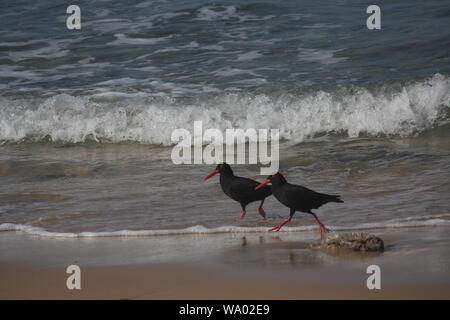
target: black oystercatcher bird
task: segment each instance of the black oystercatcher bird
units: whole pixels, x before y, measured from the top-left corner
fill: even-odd
[[[295,212],[299,211],[311,214],[320,226],[321,239],[325,231],[328,231],[315,214],[310,210],[315,209],[329,202],[336,202],[341,203],[343,202],[338,195],[330,195],[317,192],[302,186],[292,184],[288,183],[282,174],[278,172],[276,174],[268,176],[266,180],[255,188],[257,189],[264,188],[268,183],[272,183],[272,191],[274,195],[279,201],[290,209],[290,216],[285,220],[268,231],[279,231],[281,227],[290,222]]]
[[[235,176],[231,168],[228,164],[224,163],[218,165],[214,171],[203,179],[207,180],[216,174],[220,172],[220,184],[224,193],[234,200],[240,203],[243,211],[239,220],[242,220],[246,214],[246,206],[250,203],[255,201],[262,200],[258,209],[259,214],[264,218],[266,217],[266,213],[262,207],[265,199],[272,194],[271,187],[269,186],[265,186],[256,190],[256,188],[260,183],[251,179],[242,177]]]

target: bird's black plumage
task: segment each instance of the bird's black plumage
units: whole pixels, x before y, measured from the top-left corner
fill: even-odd
[[[276,231],[280,230],[283,225],[289,222],[296,211],[312,214],[320,226],[321,236],[326,229],[317,217],[311,210],[316,209],[329,202],[343,202],[338,195],[331,195],[320,193],[302,186],[288,183],[281,173],[276,173],[276,174],[269,176],[263,184],[271,182],[272,184],[272,192],[276,199],[290,209],[290,217],[282,223],[271,229]]]
[[[331,195],[320,193],[302,186],[288,183],[281,173],[276,174],[268,177],[272,184],[272,191],[277,200],[289,208],[302,212],[309,213],[312,209],[316,209],[329,202],[343,202],[338,195]]]
[[[243,211],[242,212],[241,219],[246,215],[246,206],[250,203],[257,201],[262,201],[259,208],[259,214],[265,218],[265,213],[262,207],[265,198],[272,194],[271,187],[269,186],[265,186],[257,190],[254,189],[261,183],[251,179],[243,177],[235,176],[231,168],[227,163],[217,165],[216,170],[204,179],[207,179],[216,173],[220,173],[220,184],[224,193],[232,199],[240,203]]]

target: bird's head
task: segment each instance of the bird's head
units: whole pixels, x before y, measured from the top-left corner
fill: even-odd
[[[256,187],[255,186],[255,190],[256,190],[270,183],[272,183],[272,185],[277,185],[281,184],[286,183],[286,180],[283,175],[279,172],[278,172],[275,174],[269,175],[266,179],[265,181],[264,181]]]
[[[214,171],[213,171],[203,179],[206,180],[207,180],[218,173],[223,174],[233,174],[233,172],[231,168],[228,164],[224,163],[220,164],[219,163]]]

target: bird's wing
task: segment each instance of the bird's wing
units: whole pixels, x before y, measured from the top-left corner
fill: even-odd
[[[251,179],[242,177],[237,177],[231,181],[229,185],[230,191],[234,192],[245,193],[250,193],[254,191],[255,187],[259,185],[259,183]]]
[[[306,202],[307,202],[311,205],[311,209],[321,205],[322,194],[315,191],[302,186],[289,184],[285,188],[285,194],[288,199],[292,199],[296,205],[301,206]]]

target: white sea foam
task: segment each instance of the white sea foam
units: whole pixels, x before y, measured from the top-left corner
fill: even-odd
[[[181,49],[170,47],[172,48],[169,48],[159,49],[154,52],[156,54],[169,52],[173,52],[180,51]]]
[[[204,7],[200,9],[198,13],[197,20],[212,21],[223,20],[227,20],[232,18],[236,18],[238,16],[236,8],[233,6],[229,6],[227,7]]]
[[[192,41],[188,44],[183,46],[180,46],[180,48],[195,48],[199,47],[199,45],[196,41]]]
[[[225,67],[226,68],[222,68],[213,72],[215,74],[222,77],[229,77],[242,74],[246,74],[254,76],[259,76],[259,75],[251,71],[237,68]]]
[[[114,34],[114,36],[117,39],[107,44],[110,45],[153,45],[160,42],[165,41],[171,37],[150,38],[132,38],[128,37],[124,34],[120,33]]]
[[[2,77],[5,78],[24,78],[28,79],[32,78],[33,79],[37,79],[39,78],[36,73],[31,71],[25,70],[24,69],[20,70],[20,68],[12,66],[3,66],[2,69]]]
[[[344,61],[348,58],[342,57],[336,57],[335,54],[338,51],[328,50],[324,50],[304,48],[299,48],[298,51],[299,51],[299,55],[298,56],[301,61],[314,62],[316,62],[322,64],[334,64],[343,61]]]
[[[18,41],[4,42],[0,43],[0,47],[15,47],[26,46],[38,43],[42,43],[45,41],[41,40],[29,40],[27,41]]]
[[[89,238],[112,237],[139,237],[162,236],[178,235],[199,234],[232,233],[259,233],[268,232],[269,227],[249,227],[227,226],[222,226],[214,228],[209,228],[199,225],[181,229],[147,230],[122,230],[106,232],[81,232],[77,233],[69,232],[52,232],[40,227],[29,225],[9,223],[4,223],[0,225],[0,232],[20,232],[31,235],[44,237],[59,238]],[[397,219],[384,222],[379,222],[369,223],[352,226],[326,226],[333,231],[350,231],[380,229],[429,227],[450,226],[450,221],[446,215],[441,217],[412,217],[404,219]],[[312,224],[307,226],[298,226],[292,227],[286,226],[279,232],[296,232],[315,231],[318,227]]]
[[[209,93],[208,97],[189,102],[166,97],[149,99],[145,92],[133,93],[121,93],[106,86],[102,92],[92,96],[79,97],[62,94],[38,101],[31,99],[16,100],[0,97],[0,141],[18,142],[24,139],[40,141],[47,140],[72,143],[90,140],[113,142],[131,141],[153,144],[171,145],[171,135],[174,130],[180,128],[191,129],[195,120],[202,120],[204,129],[217,128],[223,131],[228,128],[280,128],[280,138],[296,142],[300,142],[319,133],[330,132],[344,132],[350,137],[356,137],[360,134],[407,136],[431,127],[437,122],[450,106],[450,79],[442,75],[435,75],[430,79],[406,85],[393,91],[388,88],[370,90],[358,87],[331,92],[319,91],[295,95],[289,94],[273,97],[264,94],[256,95],[233,93]],[[174,91],[185,94],[202,88],[181,87],[174,83],[164,83],[156,80],[148,82],[159,92]],[[235,70],[221,70],[234,75]],[[124,78],[116,80],[120,82],[132,80]],[[208,91],[213,92],[213,88],[204,88]]]
[[[239,61],[249,61],[262,57],[262,54],[255,50],[256,51],[252,51],[244,53],[238,54],[236,60]]]
[[[162,13],[154,15],[152,15],[149,19],[152,21],[162,20],[166,20],[189,14],[188,12],[170,12],[166,13]]]
[[[225,50],[225,49],[222,45],[216,44],[218,45],[214,45],[202,46],[202,49],[206,50],[221,51]]]
[[[66,56],[71,52],[67,49],[69,45],[80,42],[88,38],[86,37],[75,37],[72,39],[49,40],[44,47],[36,49],[25,50],[8,52],[8,59],[14,62],[22,61],[28,59],[42,58],[43,59],[52,59]],[[44,41],[48,39],[44,39],[42,43],[46,43]]]
[[[246,15],[239,11],[236,7],[232,6],[215,6],[213,7],[203,7],[198,10],[197,16],[194,20],[209,21],[216,21],[225,20],[236,19],[240,22],[253,21],[260,21],[269,20],[277,16],[275,15],[258,16],[256,15]]]

